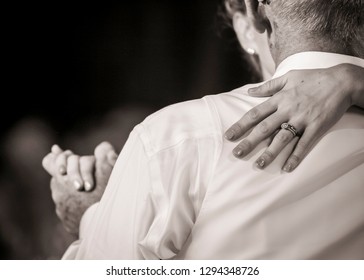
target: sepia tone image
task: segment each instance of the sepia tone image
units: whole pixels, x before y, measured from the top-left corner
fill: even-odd
[[[274,0],[194,0],[188,1],[142,0],[134,2],[71,4],[27,4],[23,7],[15,7],[9,40],[11,65],[7,72],[15,74],[3,103],[0,145],[0,258],[13,260],[88,259],[316,259],[364,260],[364,1]]]

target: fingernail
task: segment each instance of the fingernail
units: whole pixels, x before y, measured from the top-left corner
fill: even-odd
[[[234,131],[230,129],[231,130],[228,130],[225,134],[225,138],[228,140],[232,140],[233,139],[235,135]]]
[[[75,180],[73,183],[75,188],[78,190],[80,190],[82,185],[78,180]]]
[[[237,157],[242,157],[244,153],[244,150],[239,147],[235,147],[237,148],[233,149],[233,154]]]
[[[265,160],[263,158],[259,158],[256,162],[256,166],[261,169],[263,169],[263,168],[265,165]]]
[[[84,185],[85,186],[85,190],[87,191],[90,191],[92,187],[92,184],[90,182],[86,181]]]
[[[289,172],[293,171],[294,167],[295,166],[291,163],[287,163],[283,168],[283,171],[288,172]]]
[[[64,166],[60,166],[59,171],[60,174],[62,175],[66,174],[66,168]]]

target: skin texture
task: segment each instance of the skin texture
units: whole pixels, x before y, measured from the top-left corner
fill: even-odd
[[[81,218],[85,211],[93,204],[101,199],[105,189],[116,159],[116,154],[114,148],[107,142],[103,142],[96,147],[95,152],[93,156],[81,156],[75,155],[70,151],[64,151],[56,145],[52,146],[52,151],[43,160],[42,165],[52,177],[50,185],[52,194],[52,198],[55,204],[56,213],[62,222],[66,230],[72,234],[77,235]]]
[[[290,172],[296,168],[313,146],[342,116],[350,106],[362,103],[364,96],[363,87],[363,81],[359,80],[358,88],[354,89],[352,85],[358,82],[357,77],[360,73],[364,76],[364,68],[348,64],[343,64],[326,69],[296,71],[292,71],[281,77],[270,81],[263,85],[249,91],[250,96],[263,97],[272,96],[271,98],[251,110],[225,132],[225,136],[228,140],[236,141],[253,128],[252,132],[241,141],[232,152],[237,157],[242,158],[248,154],[262,141],[275,133],[282,123],[287,122],[291,124],[297,129],[300,136],[295,138],[288,130],[280,129],[265,152],[257,159],[256,166],[262,170],[271,163],[290,141],[297,141],[296,146],[283,167],[283,171]]]

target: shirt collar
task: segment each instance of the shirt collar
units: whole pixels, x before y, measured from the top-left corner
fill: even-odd
[[[300,52],[302,53],[297,53],[288,57],[279,64],[273,77],[274,78],[281,76],[285,74],[291,70],[310,69],[327,68],[332,67],[336,65],[344,63],[348,63],[363,67],[364,69],[364,59],[347,55],[338,54],[334,53],[322,52]]]

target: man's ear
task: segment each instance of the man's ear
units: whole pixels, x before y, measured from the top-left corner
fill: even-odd
[[[259,3],[257,0],[244,0],[246,6],[246,10],[247,16],[252,25],[255,27],[256,31],[260,33],[264,33],[266,29],[266,22],[264,18],[260,15],[258,11]]]
[[[257,48],[255,37],[257,35],[256,31],[257,32],[255,28],[249,20],[247,16],[239,12],[235,12],[232,19],[233,25],[233,27],[240,44],[244,50],[250,54],[256,54]]]

